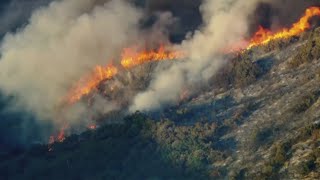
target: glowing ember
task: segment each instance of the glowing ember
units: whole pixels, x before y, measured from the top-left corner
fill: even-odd
[[[92,130],[94,130],[98,127],[94,124],[90,125],[87,127]]]
[[[289,29],[285,28],[275,33],[263,28],[264,27],[259,27],[259,30],[258,30],[250,41],[249,46],[248,45],[247,49],[253,48],[252,47],[260,45],[269,43],[272,40],[289,38],[290,37],[298,35],[307,30],[310,29],[311,26],[309,22],[310,18],[314,17],[315,16],[320,16],[320,7],[311,7],[306,10],[306,11],[303,17],[301,17],[299,21],[293,24],[291,28]]]

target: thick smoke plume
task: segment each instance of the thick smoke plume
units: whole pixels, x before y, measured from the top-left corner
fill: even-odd
[[[184,41],[179,47],[189,53],[188,59],[182,63],[176,64],[167,70],[159,73],[147,91],[139,94],[135,97],[133,106],[131,107],[131,111],[140,110],[152,110],[161,107],[161,105],[178,101],[181,89],[195,87],[205,83],[219,68],[223,63],[223,59],[220,54],[222,49],[229,46],[233,43],[242,41],[248,31],[248,22],[247,18],[254,9],[258,2],[257,0],[245,1],[233,1],[217,0],[215,1],[204,1],[201,10],[204,23],[202,28],[192,33],[189,38]],[[246,8],[246,12],[242,10]]]
[[[52,3],[33,12],[26,26],[13,33],[7,33],[1,43],[0,78],[0,88],[3,94],[14,97],[14,109],[22,109],[34,113],[38,119],[49,120],[58,124],[68,120],[70,124],[85,120],[89,113],[85,105],[79,103],[71,109],[61,109],[60,102],[72,85],[82,76],[90,71],[97,65],[103,65],[110,64],[109,59],[118,60],[122,49],[127,46],[158,42],[166,42],[172,34],[179,36],[183,35],[183,41],[175,46],[188,54],[188,58],[163,69],[157,69],[150,84],[147,89],[132,97],[129,111],[133,112],[137,110],[154,110],[168,104],[176,102],[184,89],[195,91],[207,82],[224,63],[225,59],[221,52],[223,48],[228,47],[235,42],[240,42],[250,35],[258,24],[265,24],[272,28],[276,28],[296,19],[308,5],[314,5],[316,1],[311,1],[241,0],[187,0],[169,1],[153,0],[149,1],[135,0],[59,0]],[[105,113],[120,108],[116,103],[107,101],[97,95],[93,112]],[[150,16],[156,16],[157,20],[149,25]],[[197,29],[187,29],[189,20],[192,27]],[[193,13],[198,23],[192,20]],[[171,29],[172,24],[181,24]],[[181,32],[189,31],[186,36]],[[189,7],[189,11],[180,7]],[[183,20],[184,16],[189,17]]]
[[[1,48],[0,75],[0,86],[2,91],[6,94],[15,96],[16,106],[35,113],[39,119],[57,119],[60,112],[56,112],[59,102],[73,83],[77,81],[79,77],[91,70],[97,64],[106,65],[111,57],[118,55],[122,47],[134,40],[134,38],[138,38],[138,23],[142,15],[140,11],[123,1],[113,1],[97,6],[94,1],[82,0],[67,0],[50,3],[50,5],[34,12],[28,25],[20,31],[15,34],[7,34],[3,40]],[[77,114],[69,114],[69,119],[76,118]],[[77,108],[77,113],[81,111]]]
[[[88,73],[97,65],[106,65],[112,63],[117,64],[123,48],[133,45],[137,46],[144,45],[146,41],[151,47],[154,41],[167,42],[167,27],[176,21],[169,12],[153,14],[158,20],[147,28],[142,28],[141,22],[145,19],[143,9],[135,6],[128,1],[122,0],[63,0],[54,2],[33,12],[28,24],[14,33],[9,33],[3,38],[1,46],[0,75],[0,88],[2,93],[9,96],[13,96],[11,110],[23,110],[34,114],[39,119],[52,122],[58,126],[66,123],[70,125],[83,123],[83,121],[89,121],[92,113],[104,113],[121,108],[113,102],[106,101],[101,98],[96,97],[95,104],[91,105],[91,110],[87,109],[87,105],[79,103],[67,109],[61,103],[68,91],[83,75]]]

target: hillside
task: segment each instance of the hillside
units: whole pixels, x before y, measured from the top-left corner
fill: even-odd
[[[149,114],[136,113],[125,118],[120,122],[107,124],[95,130],[90,130],[78,135],[72,135],[63,142],[53,144],[50,152],[47,145],[37,145],[27,150],[3,151],[0,155],[0,173],[1,179],[196,179],[320,179],[320,151],[319,147],[320,129],[319,113],[320,99],[319,83],[320,73],[320,29],[318,28],[297,37],[269,43],[268,45],[257,47],[240,55],[236,54],[232,60],[212,79],[212,83],[189,98],[185,99],[178,105],[165,109],[160,112]]]

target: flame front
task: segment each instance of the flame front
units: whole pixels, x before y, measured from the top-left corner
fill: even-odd
[[[88,76],[82,79],[78,82],[74,88],[72,88],[67,97],[67,101],[69,104],[73,104],[79,100],[84,96],[89,94],[92,90],[94,90],[101,81],[111,79],[112,77],[118,73],[118,69],[114,66],[110,64],[104,67],[102,66],[96,66],[93,72]]]
[[[269,30],[265,29],[261,26],[260,25],[259,29],[251,39],[247,49],[249,49],[255,46],[266,44],[273,40],[279,39],[283,39],[298,35],[307,30],[310,29],[311,26],[309,22],[310,19],[315,16],[320,16],[320,7],[311,7],[306,10],[304,15],[300,18],[298,22],[294,23],[290,29],[285,28],[275,33],[273,33]]]
[[[148,51],[136,52],[134,49],[130,48],[125,48],[122,54],[121,64],[124,68],[128,69],[147,62],[154,61],[170,60],[179,59],[183,58],[185,55],[183,52],[179,51],[166,51],[164,46],[159,46],[161,47],[157,50]]]
[[[93,72],[86,77],[82,78],[69,92],[65,100],[69,104],[73,104],[78,101],[84,96],[87,95],[99,85],[102,81],[110,79],[115,76],[118,72],[119,68],[111,64],[104,67],[102,66],[96,66]],[[146,51],[147,50],[138,51],[133,48],[125,48],[122,54],[120,63],[123,68],[129,69],[147,62],[156,61],[168,60],[179,59],[183,58],[185,56],[183,52],[177,51],[170,51],[166,50],[164,46],[160,46],[160,48],[156,50]]]

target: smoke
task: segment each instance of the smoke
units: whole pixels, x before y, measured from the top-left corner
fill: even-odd
[[[199,86],[206,83],[211,76],[223,65],[224,59],[221,55],[221,50],[235,42],[242,41],[248,31],[248,22],[247,18],[254,9],[258,1],[257,0],[245,1],[233,1],[218,0],[214,1],[204,1],[201,8],[204,23],[201,29],[191,33],[191,35],[178,47],[189,53],[188,59],[180,63],[174,65],[167,70],[159,73],[146,91],[140,93],[136,96],[130,109],[132,112],[138,110],[153,110],[158,108],[165,104],[169,104],[178,100],[180,96],[180,92],[185,88],[200,88]],[[246,8],[246,12],[242,10]]]
[[[169,12],[158,12],[150,13],[157,19],[150,26],[144,27],[140,24],[147,18],[144,10],[125,0],[64,0],[53,2],[33,12],[26,26],[15,32],[6,34],[2,41],[0,49],[1,54],[0,67],[0,89],[3,94],[11,97],[11,106],[6,108],[11,111],[18,111],[22,109],[35,115],[37,119],[51,122],[57,126],[67,123],[71,126],[79,124],[88,123],[95,114],[104,114],[111,111],[121,109],[118,103],[111,100],[105,100],[97,94],[89,110],[88,105],[80,102],[70,107],[64,107],[61,102],[73,85],[84,75],[90,72],[97,65],[106,65],[112,63],[116,64],[123,48],[133,45],[140,46],[149,45],[154,46],[156,42],[168,42],[168,28],[178,20]]]
[[[1,47],[0,74],[0,87],[4,94],[15,97],[15,108],[21,108],[34,113],[39,119],[48,120],[57,119],[61,112],[56,112],[59,102],[69,88],[84,74],[89,72],[96,65],[104,65],[109,63],[107,60],[119,54],[121,48],[128,44],[135,39],[139,37],[138,32],[139,21],[143,15],[140,11],[124,1],[112,1],[104,3],[99,2],[99,6],[96,5],[97,1],[79,0],[67,0],[52,2],[48,7],[44,7],[34,12],[31,17],[27,26],[16,33],[7,34],[4,38]],[[66,119],[77,119],[79,111],[83,112],[81,108],[77,107],[68,114]]]
[[[256,8],[254,12],[249,16],[250,20],[249,25],[250,30],[249,32],[249,36],[256,32],[259,26],[270,29],[275,31],[281,28],[290,26],[299,19],[308,7],[313,6],[320,6],[320,2],[313,0],[308,1],[294,0],[266,0],[258,3]]]
[[[307,7],[314,6],[320,6],[320,2],[316,0],[300,1],[302,0],[270,0],[266,1],[272,6],[272,16],[273,28],[276,29],[282,26],[289,26],[297,20],[304,12]]]

